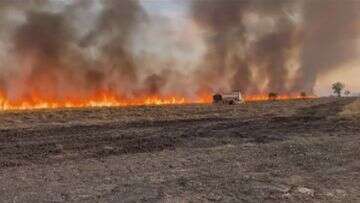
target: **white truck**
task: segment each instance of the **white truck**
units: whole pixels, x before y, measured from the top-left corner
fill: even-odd
[[[231,94],[220,94],[218,93],[213,96],[213,103],[216,104],[227,104],[232,105],[237,104],[241,104],[245,102],[240,91],[235,91]]]

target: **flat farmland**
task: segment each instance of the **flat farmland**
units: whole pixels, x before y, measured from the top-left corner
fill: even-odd
[[[246,103],[242,105],[209,105],[147,106],[118,108],[61,109],[51,110],[19,111],[5,111],[0,113],[0,202],[179,202],[240,202],[290,202],[360,202],[360,106],[357,98],[321,98],[317,99]]]

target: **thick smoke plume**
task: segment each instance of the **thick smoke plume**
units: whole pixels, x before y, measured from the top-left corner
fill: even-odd
[[[187,1],[189,11],[180,29],[165,17],[147,13],[139,0],[73,0],[65,1],[43,0],[19,1],[5,0],[0,2],[0,94],[13,101],[34,97],[60,100],[88,98],[102,92],[111,92],[123,98],[134,98],[150,95],[177,95],[189,98],[195,98],[202,92],[228,91],[238,89],[247,94],[267,93],[271,91],[287,94],[303,91],[312,92],[317,79],[322,74],[352,61],[357,53],[355,41],[359,35],[359,11],[360,3],[356,1],[318,0],[313,1],[263,0],[220,1],[215,0]]]
[[[211,88],[226,89],[240,89],[246,92],[265,92],[274,91],[284,93],[305,91],[312,92],[317,78],[323,73],[332,69],[337,68],[355,58],[357,45],[354,41],[359,33],[359,2],[353,1],[338,1],[334,0],[324,1],[318,0],[312,1],[260,0],[224,1],[204,0],[206,1],[193,1],[192,6],[192,11],[194,18],[200,26],[207,30],[205,34],[208,50],[199,77],[213,78],[206,81],[205,85]],[[217,80],[224,80],[231,81],[226,85],[218,86]]]
[[[67,4],[46,0],[42,1],[29,1],[29,3],[17,3],[17,1],[10,1],[2,4],[2,12],[9,11],[8,16],[22,20],[13,30],[8,30],[11,42],[11,49],[16,53],[11,55],[14,59],[12,80],[5,80],[5,87],[2,91],[14,98],[23,98],[35,94],[41,98],[52,99],[85,98],[99,91],[110,91],[115,92],[122,96],[128,96],[128,94],[136,94],[139,83],[134,59],[130,48],[131,38],[138,23],[146,19],[145,13],[138,1],[130,0],[105,0],[101,1],[89,0],[74,1],[73,3]],[[83,26],[93,13],[87,13],[89,9],[99,9],[94,12],[96,16],[89,28]],[[6,22],[9,24],[18,22]],[[16,11],[15,15],[10,13]]]
[[[317,1],[309,1],[304,5],[303,14],[304,18],[302,28],[305,33],[302,43],[302,48],[300,61],[302,66],[297,75],[298,79],[297,79],[295,88],[310,89],[314,87],[317,77],[321,74],[325,73],[330,70],[338,68],[345,64],[350,62],[358,57],[357,42],[360,32],[360,12],[359,14],[360,5],[360,1],[338,1],[334,0],[322,1]]]

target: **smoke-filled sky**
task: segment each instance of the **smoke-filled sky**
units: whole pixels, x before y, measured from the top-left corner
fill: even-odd
[[[84,98],[98,91],[111,91],[124,97],[133,98],[144,95],[179,95],[194,99],[201,91],[216,92],[239,90],[246,94],[256,94],[274,92],[283,94],[305,92],[325,95],[329,93],[331,83],[337,80],[343,81],[352,92],[360,91],[360,82],[357,77],[360,73],[359,47],[360,25],[360,1],[352,0],[203,0],[120,0],[31,0],[27,1],[9,0],[1,0],[0,8],[0,92],[10,99],[25,98],[32,94],[47,98]]]

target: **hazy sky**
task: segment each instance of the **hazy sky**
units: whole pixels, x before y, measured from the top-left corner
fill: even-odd
[[[329,95],[331,92],[331,84],[335,81],[340,81],[344,83],[349,91],[359,94],[360,92],[360,62],[353,64],[331,72],[329,74],[325,75],[319,79],[315,87],[316,92],[320,95]]]

